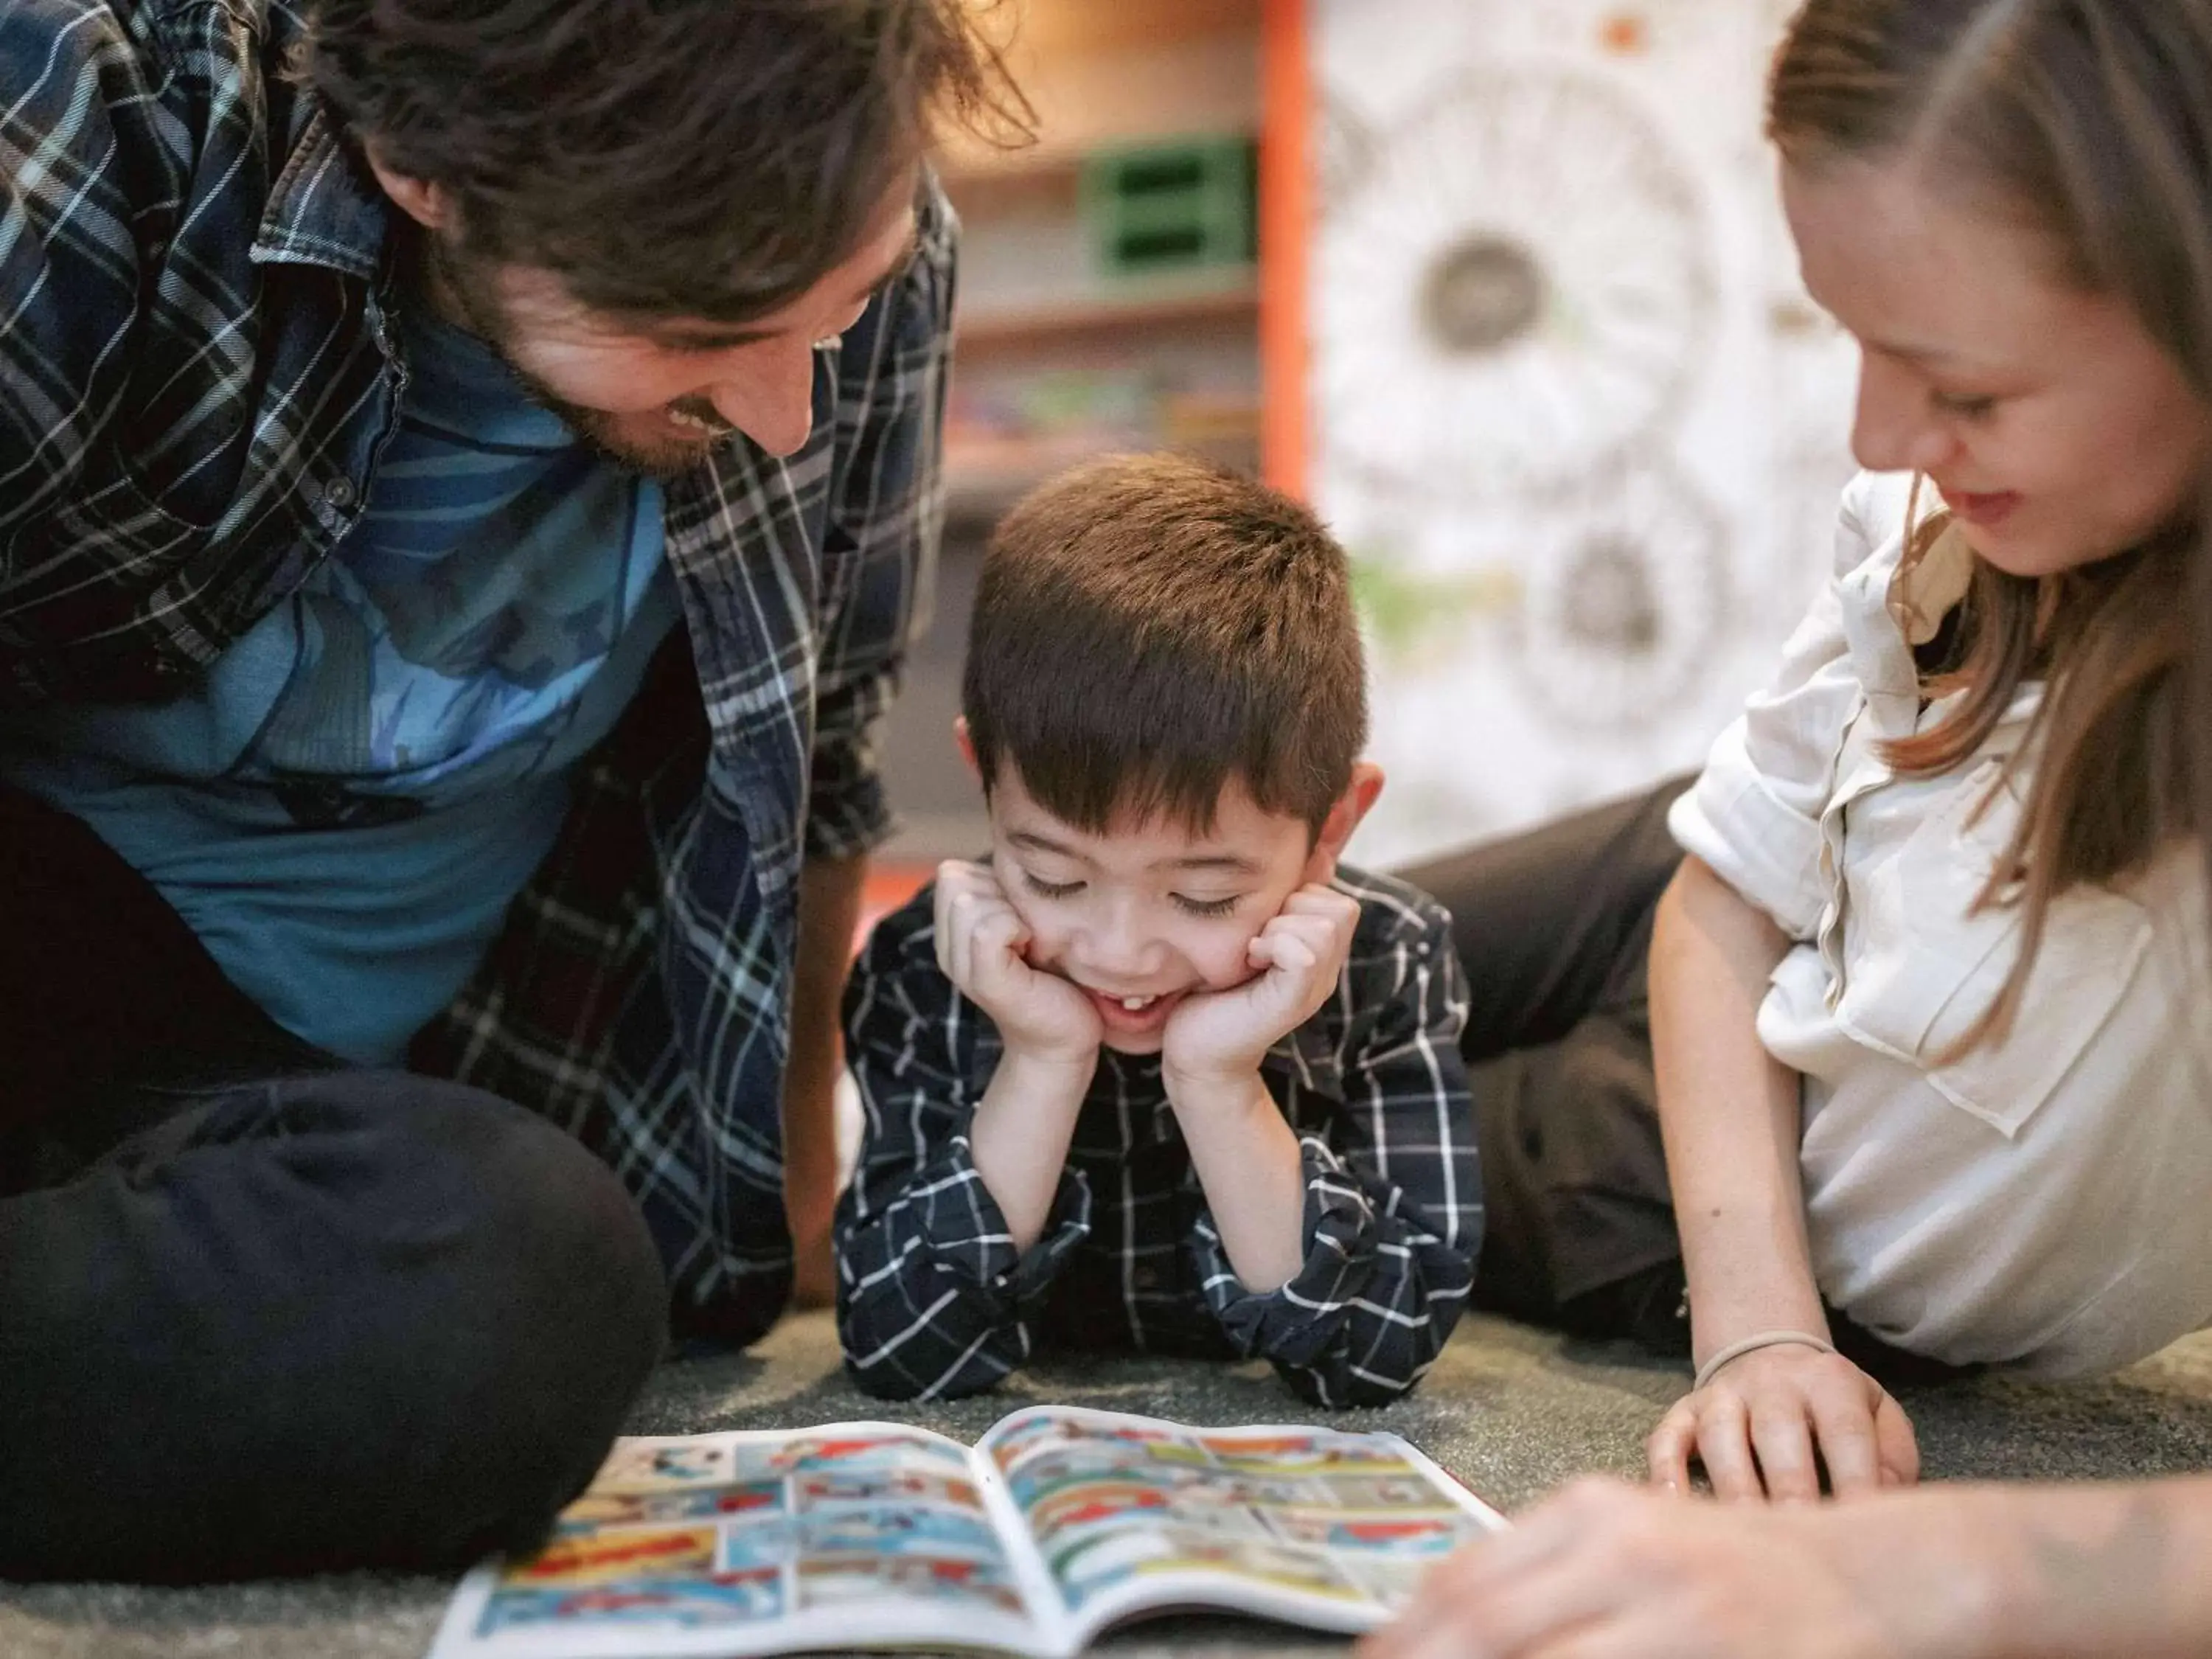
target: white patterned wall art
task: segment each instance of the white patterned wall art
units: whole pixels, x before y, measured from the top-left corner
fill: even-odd
[[[1321,210],[1311,257],[1313,495],[1353,551],[1371,640],[1378,757],[1392,779],[1355,852],[1370,863],[1395,863],[1518,826],[1692,765],[1761,676],[1826,569],[1836,493],[1846,478],[1852,352],[1800,291],[1759,128],[1764,70],[1789,9],[1778,0],[1310,0]]]

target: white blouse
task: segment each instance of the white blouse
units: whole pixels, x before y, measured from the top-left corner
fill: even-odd
[[[1903,546],[1910,479],[1864,474],[1844,492],[1833,580],[1786,647],[1779,674],[1717,743],[1705,771],[1670,819],[1676,837],[1797,941],[1776,969],[1757,1022],[1763,1043],[1804,1079],[1802,1160],[1814,1269],[1828,1303],[1895,1346],[1953,1363],[2002,1362],[2047,1377],[2107,1371],[2212,1322],[2212,948],[2200,849],[2176,844],[2117,889],[2078,889],[2057,899],[2011,1034],[1945,1066],[1937,1060],[1990,1003],[2018,957],[2018,909],[1973,905],[2019,818],[2021,781],[1990,793],[2035,708],[2040,688],[2026,688],[1970,764],[1936,779],[1898,779],[1880,757],[1878,744],[1939,723],[1951,701],[1922,708],[1912,650],[1891,605]],[[1931,557],[1914,580],[1942,582]]]

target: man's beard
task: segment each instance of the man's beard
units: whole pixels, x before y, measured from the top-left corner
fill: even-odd
[[[695,471],[727,441],[733,429],[724,425],[717,434],[702,434],[695,440],[676,438],[641,441],[617,430],[616,416],[562,401],[519,367],[503,349],[501,356],[533,398],[562,420],[589,447],[612,465],[666,483]]]
[[[735,431],[704,399],[678,399],[670,409],[708,422],[718,430],[696,437],[641,441],[621,431],[618,416],[566,401],[518,362],[513,343],[519,332],[485,266],[455,247],[447,235],[432,231],[425,236],[430,264],[442,295],[458,313],[455,319],[489,346],[534,401],[562,421],[585,443],[614,465],[666,483],[693,471]]]

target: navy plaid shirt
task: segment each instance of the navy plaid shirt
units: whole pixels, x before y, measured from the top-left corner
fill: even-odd
[[[990,1387],[1043,1345],[1269,1359],[1298,1394],[1325,1407],[1385,1403],[1414,1385],[1449,1336],[1469,1292],[1483,1225],[1482,1188],[1466,1076],[1457,1046],[1468,1002],[1446,914],[1433,901],[1397,880],[1340,867],[1335,886],[1360,902],[1360,921],[1334,998],[1269,1052],[1261,1075],[1303,1147],[1308,1255],[1299,1273],[1272,1294],[1248,1292],[1231,1267],[1160,1078],[1159,1059],[1102,1050],[1042,1237],[1023,1255],[973,1161],[967,1130],[1003,1049],[994,1025],[937,967],[929,890],[881,923],[860,957],[845,996],[848,1052],[866,1117],[860,1167],[838,1212],[839,1316],[848,1370],[865,1389],[895,1397],[954,1395]]]
[[[562,844],[514,908],[477,981],[414,1048],[414,1063],[487,1087],[569,1125],[627,1179],[661,1244],[685,1322],[743,1340],[774,1319],[790,1279],[779,1116],[801,860],[860,854],[887,828],[871,745],[925,586],[939,519],[939,440],[953,289],[954,223],[933,185],[921,206],[918,255],[839,343],[816,354],[813,437],[781,462],[738,438],[666,493],[665,544],[689,623],[611,742],[583,769]],[[5,0],[0,14],[0,703],[157,699],[181,689],[328,554],[358,518],[407,380],[394,315],[412,296],[397,281],[386,204],[319,98],[284,74],[303,20],[286,0]]]

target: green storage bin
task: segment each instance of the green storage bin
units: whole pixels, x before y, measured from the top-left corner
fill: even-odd
[[[1082,170],[1081,198],[1087,234],[1099,270],[1111,279],[1131,279],[1248,267],[1256,257],[1256,147],[1249,137],[1215,137],[1111,149],[1086,156]]]

